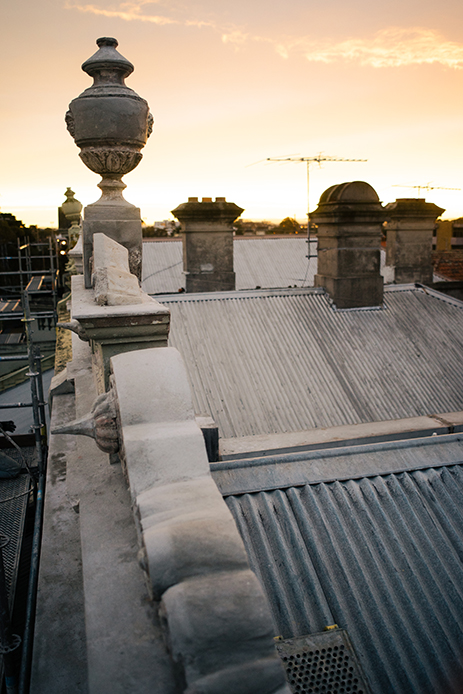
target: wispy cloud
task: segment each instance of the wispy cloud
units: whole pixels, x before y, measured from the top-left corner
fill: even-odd
[[[317,42],[300,40],[291,44],[287,48],[288,55],[291,49],[302,50],[308,61],[331,63],[341,60],[355,61],[363,65],[377,68],[396,67],[425,64],[439,64],[453,68],[463,69],[463,45],[447,40],[436,31],[420,27],[410,28],[393,27],[380,31],[369,39],[351,38],[337,43],[323,42]]]
[[[221,26],[219,22],[194,16],[185,17],[185,7],[176,6],[171,0],[132,0],[104,8],[96,4],[81,4],[68,0],[66,7],[74,10],[129,21],[149,22],[160,26],[173,24],[200,28],[207,27],[220,34],[223,43],[239,50],[251,43],[260,42],[270,46],[285,60],[294,55],[303,55],[309,62],[331,63],[346,61],[376,68],[397,67],[428,64],[439,64],[443,66],[459,69],[463,69],[463,44],[449,41],[435,30],[419,27],[406,28],[398,27],[390,27],[380,31],[370,38],[348,38],[342,41],[324,40],[315,40],[309,36],[289,36],[277,39],[273,37],[255,35],[237,26]],[[156,12],[149,12],[155,6]]]
[[[138,21],[152,23],[158,25],[170,25],[174,24],[188,26],[193,26],[198,28],[205,27],[209,27],[216,28],[212,22],[201,19],[190,18],[181,20],[167,14],[153,14],[146,11],[148,5],[165,5],[161,0],[137,0],[133,2],[125,2],[121,3],[116,7],[106,9],[95,4],[79,4],[75,2],[68,1],[66,4],[67,9],[77,10],[83,12],[113,18],[118,18],[125,21]]]
[[[142,7],[147,2],[139,2],[137,3],[122,3],[118,9],[106,9],[90,4],[82,5],[71,3],[67,3],[66,8],[72,9],[87,13],[113,18],[118,18],[125,21],[138,21],[149,22],[160,25],[173,24],[179,23],[177,21],[167,16],[147,14],[142,13]]]

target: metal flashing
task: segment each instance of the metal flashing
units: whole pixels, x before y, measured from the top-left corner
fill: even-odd
[[[334,481],[369,478],[381,475],[398,474],[410,471],[463,463],[463,434],[449,434],[417,439],[366,444],[269,456],[258,458],[227,461],[211,464],[211,473],[221,493],[226,496],[323,483],[328,484]]]

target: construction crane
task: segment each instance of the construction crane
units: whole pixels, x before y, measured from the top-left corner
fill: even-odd
[[[319,155],[308,157],[272,157],[266,158],[266,161],[281,162],[287,161],[292,162],[306,162],[307,168],[307,227],[309,247],[309,253],[308,258],[315,257],[311,255],[310,246],[310,200],[309,195],[310,187],[309,189],[310,177],[310,165],[315,162],[321,166],[322,162],[366,162],[368,159],[351,159],[335,157],[324,156],[320,153]]]
[[[425,185],[406,185],[394,184],[393,187],[410,188],[418,189],[418,197],[423,189],[428,192],[436,189],[443,190],[460,191],[462,188],[452,188],[436,186],[433,186],[429,184]]]

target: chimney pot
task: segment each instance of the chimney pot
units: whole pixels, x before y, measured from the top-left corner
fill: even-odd
[[[211,203],[212,201],[212,197],[203,197],[202,200],[203,203]]]

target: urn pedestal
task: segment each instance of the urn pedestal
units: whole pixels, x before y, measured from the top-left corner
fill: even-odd
[[[82,69],[94,79],[94,84],[70,103],[66,118],[67,127],[81,151],[79,155],[88,168],[102,176],[102,180],[98,185],[102,192],[101,198],[84,209],[83,228],[83,263],[85,287],[91,287],[91,259],[93,251],[93,234],[103,233],[128,248],[130,271],[141,280],[142,236],[140,210],[126,201],[122,195],[125,185],[121,180],[122,176],[134,169],[142,158],[141,152],[152,130],[153,119],[146,101],[125,85],[125,78],[133,72],[133,65],[116,50],[118,43],[114,38],[104,37],[97,40],[99,50],[82,65]]]

